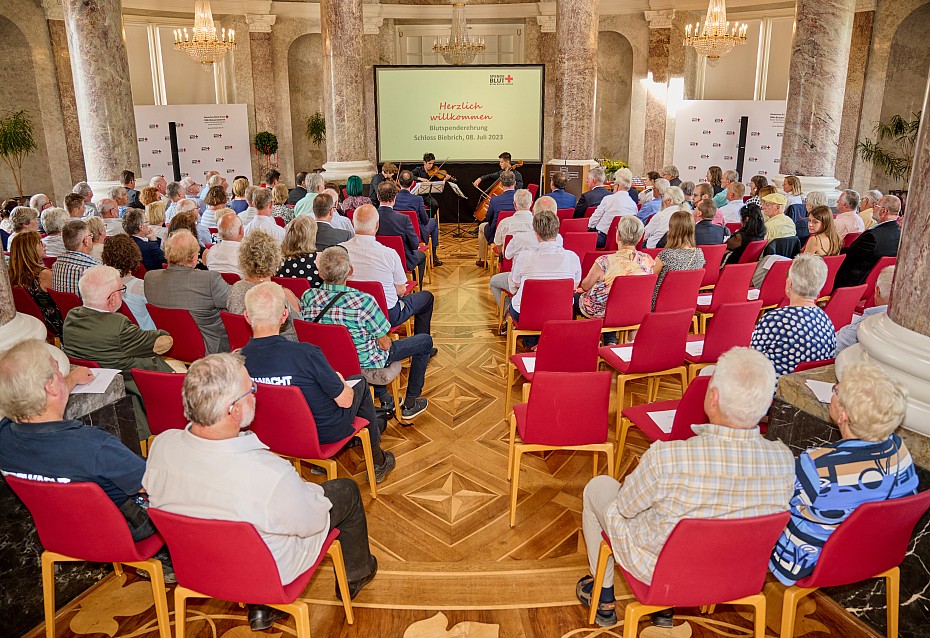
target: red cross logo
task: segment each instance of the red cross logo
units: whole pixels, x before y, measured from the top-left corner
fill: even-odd
[[[508,74],[504,79],[508,84],[512,83],[513,78]]]

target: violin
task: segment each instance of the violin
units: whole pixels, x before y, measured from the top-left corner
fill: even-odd
[[[500,183],[499,177],[492,185],[487,192],[481,191],[485,194],[480,201],[474,212],[474,216],[480,223],[485,220],[491,198],[504,192],[504,189]],[[510,169],[511,171],[520,167],[524,164],[521,159],[511,163]]]
[[[447,171],[442,170],[442,167],[434,167],[426,171],[430,179],[448,180],[453,182],[457,181],[455,177],[451,176]]]

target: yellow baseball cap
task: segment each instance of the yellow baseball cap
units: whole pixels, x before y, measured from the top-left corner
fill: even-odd
[[[762,197],[761,200],[765,202],[783,205],[787,204],[787,198],[781,193],[777,192]]]

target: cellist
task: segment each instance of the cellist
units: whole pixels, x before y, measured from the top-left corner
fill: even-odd
[[[508,152],[504,152],[499,155],[499,162],[500,170],[484,175],[476,179],[473,183],[475,187],[481,189],[481,183],[484,182],[486,184],[492,183],[498,179],[502,171],[510,171],[514,173],[515,181],[515,189],[523,189],[523,179],[521,173],[515,169],[512,160],[512,155]]]
[[[501,170],[498,179],[503,192],[501,194],[491,197],[485,219],[479,226],[478,239],[478,258],[475,264],[483,268],[487,257],[488,244],[492,242],[496,232],[498,216],[503,211],[512,211],[516,209],[514,203],[516,171]]]

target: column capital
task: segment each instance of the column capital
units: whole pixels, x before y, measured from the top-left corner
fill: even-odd
[[[383,16],[371,16],[373,17],[363,16],[364,34],[369,35],[375,35],[379,34],[384,21]]]
[[[856,0],[855,12],[866,12],[875,11],[877,7],[877,0]]]
[[[46,19],[51,20],[64,20],[63,0],[42,0],[42,6],[46,15]]]
[[[554,33],[556,30],[556,15],[540,15],[535,17],[542,33]]]
[[[648,10],[644,12],[645,18],[649,24],[649,29],[671,28],[675,14],[675,10],[671,9],[667,9],[663,10],[655,10],[657,11]]]
[[[248,14],[245,16],[248,27],[250,33],[270,33],[275,22],[277,16],[273,14]]]

